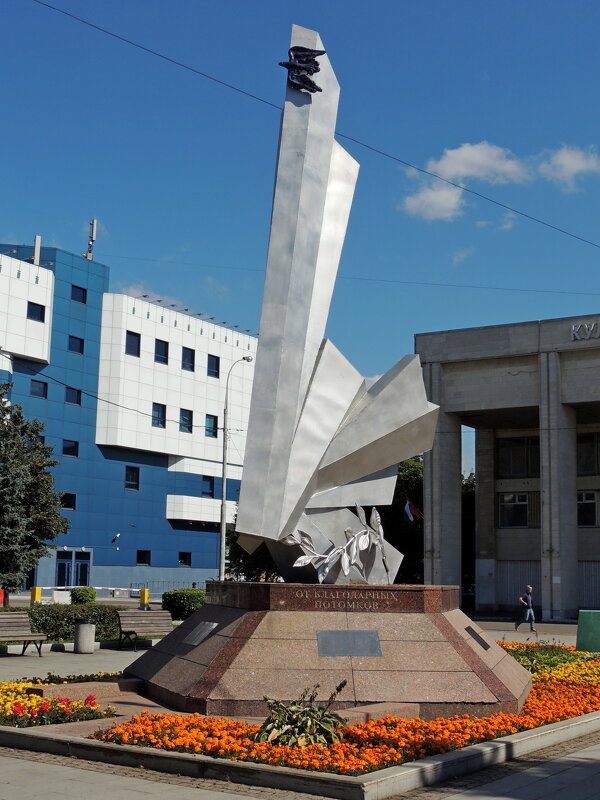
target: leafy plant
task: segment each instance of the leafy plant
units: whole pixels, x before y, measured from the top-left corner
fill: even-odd
[[[206,592],[202,589],[184,588],[164,592],[162,595],[162,609],[170,612],[173,619],[178,620],[183,620],[188,618],[193,613],[198,610],[204,605]]]
[[[344,680],[334,689],[325,706],[320,706],[315,702],[320,684],[315,684],[312,691],[307,687],[296,702],[286,703],[265,697],[264,698],[271,712],[254,737],[255,742],[270,742],[275,744],[304,747],[313,744],[327,745],[342,740],[342,735],[339,729],[345,724],[345,719],[329,709],[333,701],[346,685],[348,681]]]
[[[50,641],[73,641],[76,621],[79,617],[93,619],[96,625],[96,640],[101,641],[119,639],[119,623],[116,611],[121,610],[121,606],[108,606],[96,604],[70,605],[57,604],[53,605],[44,605],[36,603],[26,610],[30,619],[32,630],[45,633]]]
[[[561,644],[543,643],[533,645],[509,646],[504,648],[526,669],[533,674],[566,663],[591,660],[597,658],[597,654],[579,652],[566,649]]]
[[[81,586],[79,587],[74,587],[70,590],[71,602],[73,604],[81,604],[94,603],[96,599],[96,591],[93,587],[85,586]]]

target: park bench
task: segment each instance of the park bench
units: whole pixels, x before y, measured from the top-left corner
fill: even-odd
[[[14,641],[23,642],[23,647],[21,655],[25,654],[28,645],[33,642],[37,648],[39,656],[42,656],[41,648],[42,642],[48,638],[45,634],[32,632],[29,617],[27,613],[13,612],[0,613],[0,642],[12,642]]]
[[[119,650],[127,640],[131,641],[134,650],[137,650],[137,638],[160,638],[173,631],[173,623],[169,611],[159,611],[125,610],[117,612],[120,627],[119,642]]]

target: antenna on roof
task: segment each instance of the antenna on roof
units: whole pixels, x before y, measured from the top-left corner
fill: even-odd
[[[87,252],[83,255],[88,260],[93,260],[93,246],[96,239],[97,223],[97,219],[93,218],[90,222],[90,230],[87,248]]]

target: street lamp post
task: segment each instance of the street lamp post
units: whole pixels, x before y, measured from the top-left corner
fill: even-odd
[[[228,433],[228,405],[229,383],[230,377],[234,367],[241,362],[252,362],[253,357],[248,355],[239,359],[232,364],[227,375],[225,390],[225,399],[223,413],[223,445],[222,468],[222,490],[220,524],[220,548],[219,571],[219,580],[223,581],[225,577],[226,545],[226,501],[227,467]]]

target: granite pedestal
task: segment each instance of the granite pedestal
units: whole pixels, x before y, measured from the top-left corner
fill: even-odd
[[[339,710],[354,709],[352,719],[369,718],[384,714],[428,719],[465,713],[483,716],[497,711],[518,712],[531,687],[531,675],[458,609],[459,588],[455,586],[321,586],[301,584],[215,582],[207,585],[206,605],[128,667],[125,674],[145,681],[145,693],[180,710],[233,717],[266,715],[265,695],[283,701],[296,700],[304,688],[320,683],[319,699],[325,701],[338,683],[348,681],[333,707]]]

